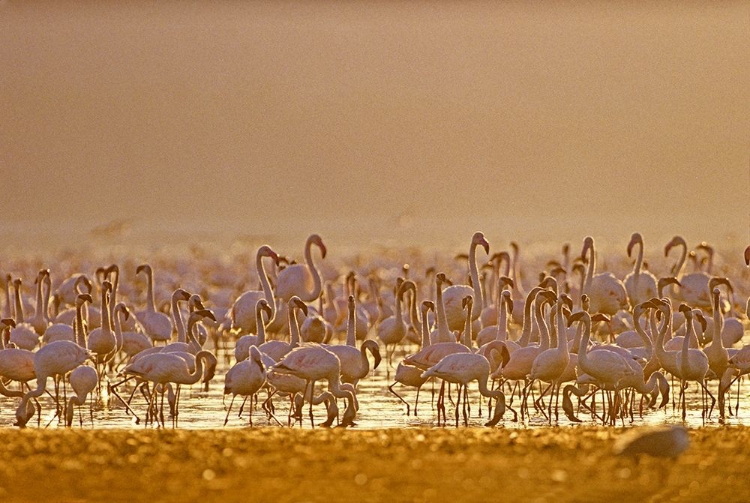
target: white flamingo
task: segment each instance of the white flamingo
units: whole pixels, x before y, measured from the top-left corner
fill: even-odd
[[[285,355],[274,367],[275,372],[292,375],[305,380],[307,384],[306,389],[312,390],[316,381],[326,380],[328,384],[328,391],[337,398],[345,398],[348,402],[342,421],[343,426],[353,425],[358,405],[354,391],[354,387],[348,384],[340,384],[341,365],[337,356],[316,343],[297,347]],[[313,420],[311,403],[310,410],[310,420]]]
[[[265,311],[269,322],[273,314],[273,310],[266,299],[262,298],[256,302],[256,320],[255,324],[257,328],[257,335],[245,335],[239,338],[235,345],[234,353],[236,362],[242,361],[248,358],[251,346],[262,346],[265,342],[265,326],[267,322],[262,318]]]
[[[334,354],[339,358],[341,366],[341,377],[342,381],[356,386],[359,380],[364,378],[370,371],[369,361],[367,357],[368,350],[374,359],[373,369],[377,368],[380,363],[381,359],[378,343],[373,340],[367,340],[363,342],[359,350],[356,346],[356,322],[355,318],[356,306],[354,296],[350,295],[348,299],[348,324],[346,345],[332,345],[324,344],[323,347]]]
[[[21,349],[34,350],[39,343],[40,338],[33,325],[25,321],[23,304],[21,298],[20,288],[22,283],[21,279],[15,279],[13,282],[15,297],[15,304],[16,326],[11,330],[10,337],[10,342],[14,344]]]
[[[155,307],[155,300],[153,270],[149,264],[142,264],[136,268],[136,274],[145,273],[147,280],[147,306],[145,310],[134,313],[143,328],[147,336],[154,342],[166,342],[171,339],[173,330],[172,323],[168,316],[163,313],[157,311]]]
[[[591,311],[597,313],[599,312],[610,315],[614,315],[621,309],[628,309],[627,293],[624,284],[619,280],[610,272],[595,274],[596,266],[596,256],[593,237],[585,237],[583,248],[580,257],[586,261],[588,253],[588,264],[585,281],[582,293],[588,295],[591,303],[590,307]]]
[[[97,386],[99,382],[99,376],[94,368],[84,365],[80,365],[71,372],[68,379],[76,395],[70,397],[67,405],[65,423],[68,427],[72,426],[74,411],[74,406],[79,406],[84,405],[88,396]],[[91,408],[91,420],[93,426],[93,408]]]
[[[293,296],[288,302],[288,319],[290,334],[290,343],[278,340],[267,341],[259,346],[260,351],[270,357],[277,362],[287,353],[299,345],[299,328],[296,311],[300,310],[306,315],[308,311],[307,305],[297,296]]]
[[[687,258],[688,248],[684,237],[677,235],[665,247],[664,255],[667,257],[671,249],[678,246],[682,249],[680,257],[673,269],[672,273],[680,282],[681,286],[677,293],[676,298],[692,306],[707,309],[711,307],[711,302],[710,293],[708,286],[711,276],[705,272],[701,271],[688,274],[683,274],[683,267]]]
[[[236,299],[231,308],[230,313],[232,325],[232,329],[239,330],[241,334],[257,333],[258,328],[256,324],[256,306],[258,301],[263,297],[271,308],[271,312],[269,322],[272,321],[276,314],[276,307],[272,290],[262,258],[266,257],[271,258],[278,267],[279,257],[269,246],[264,245],[259,248],[256,254],[256,271],[261,283],[261,291],[256,290],[246,291]]]
[[[322,291],[322,282],[320,274],[313,262],[311,248],[314,245],[320,249],[322,259],[326,257],[326,248],[320,236],[316,234],[312,234],[307,239],[304,250],[305,260],[305,264],[295,264],[287,267],[278,273],[276,293],[277,297],[285,301],[289,301],[293,296],[297,296],[304,302],[312,302],[316,300]]]
[[[655,276],[649,272],[641,270],[644,253],[644,245],[642,235],[636,232],[632,234],[631,239],[627,248],[628,257],[631,257],[633,246],[639,245],[638,252],[633,271],[625,277],[624,282],[628,297],[632,306],[646,301],[654,297],[657,293],[657,280]]]
[[[416,285],[412,280],[402,282],[396,294],[395,304],[396,308],[393,316],[387,318],[379,323],[377,327],[377,336],[386,348],[386,358],[389,369],[392,364],[392,358],[397,344],[402,341],[406,334],[407,330],[407,326],[403,316],[403,311],[402,307],[404,294],[407,290],[416,291]]]
[[[464,285],[454,285],[447,288],[442,292],[445,309],[445,313],[450,330],[461,330],[464,325],[464,316],[462,306],[462,301],[466,296],[470,295],[475,299],[472,314],[472,321],[480,317],[483,307],[483,296],[476,260],[476,248],[481,245],[487,254],[489,251],[489,245],[482,232],[476,232],[473,236],[470,246],[468,260],[472,286]]]
[[[398,383],[406,386],[418,388],[414,406],[414,415],[417,416],[417,408],[420,389],[427,379],[422,376],[423,370],[414,366],[399,362],[394,379],[394,383],[388,386],[388,390],[406,405],[407,409],[407,417],[410,412],[410,405],[399,395],[392,388]],[[433,301],[423,301],[421,308],[421,349],[431,346],[427,315],[429,310],[434,310],[435,308]]]
[[[252,397],[262,388],[266,380],[266,369],[262,361],[262,356],[260,350],[254,345],[249,348],[249,355],[247,359],[238,362],[230,368],[225,377],[225,383],[224,394],[232,394],[232,398],[225,418],[224,425],[227,424],[234,400],[238,394],[245,397]],[[252,426],[252,412],[249,416],[250,425]]]

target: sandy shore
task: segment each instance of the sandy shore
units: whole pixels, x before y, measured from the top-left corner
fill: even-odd
[[[611,447],[624,430],[592,428],[496,429],[314,430],[266,429],[189,431],[39,430],[2,430],[0,436],[0,501],[11,503],[33,501],[65,502],[88,501],[409,501],[526,501],[547,502],[624,500],[633,501],[750,501],[750,485],[745,483],[750,452],[743,447],[750,438],[750,428],[739,427],[690,430],[691,446],[678,460],[644,457],[638,460],[613,455]]]

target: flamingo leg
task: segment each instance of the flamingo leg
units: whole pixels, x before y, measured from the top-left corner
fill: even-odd
[[[232,408],[236,395],[233,395],[228,409],[227,412],[223,426],[227,426],[226,425],[228,422],[228,418]]]
[[[402,402],[406,405],[407,411],[406,415],[408,416],[410,412],[410,407],[409,403],[405,401],[402,397],[393,390],[393,387],[398,383],[396,382],[395,382],[386,388]]]

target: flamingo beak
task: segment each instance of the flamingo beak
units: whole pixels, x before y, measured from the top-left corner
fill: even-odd
[[[746,265],[750,266],[750,246],[749,246],[745,249],[744,253],[744,257],[746,264]]]

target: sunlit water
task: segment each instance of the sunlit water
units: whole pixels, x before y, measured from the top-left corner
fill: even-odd
[[[165,411],[165,426],[189,429],[234,428],[250,428],[249,415],[252,409],[253,428],[282,427],[311,428],[308,412],[309,405],[305,404],[302,422],[289,421],[289,399],[274,396],[275,418],[268,418],[259,404],[252,407],[248,401],[240,418],[241,395],[236,398],[226,426],[223,426],[231,396],[223,396],[224,376],[231,364],[225,357],[225,351],[221,349],[217,372],[206,393],[199,384],[181,391],[178,420],[174,422]],[[397,384],[394,388],[411,406],[412,412],[407,417],[405,405],[387,389],[396,370],[392,368],[388,377],[384,359],[380,367],[359,383],[357,393],[360,406],[354,428],[361,429],[424,427],[437,426],[437,410],[435,406],[439,385],[425,384],[420,393],[416,417],[412,414],[417,390]],[[136,390],[130,406],[141,419],[139,425],[118,399],[111,395],[108,400],[98,400],[91,409],[92,400],[76,410],[73,426],[87,428],[155,428],[155,424],[145,424],[146,399]],[[680,381],[672,381],[670,404],[660,410],[648,409],[645,400],[642,416],[638,409],[641,395],[637,395],[634,419],[617,420],[617,425],[647,425],[682,422],[678,398]],[[687,425],[694,427],[719,425],[718,409],[714,408],[711,418],[704,420],[701,416],[701,395],[697,384],[691,383],[687,393]],[[741,386],[738,393],[736,384],[731,391],[732,410],[739,403],[738,415],[727,415],[726,424],[750,424],[750,386]],[[507,428],[544,427],[551,424],[541,412],[535,410],[529,399],[531,415],[524,420],[513,421],[513,413],[508,409],[498,426]],[[488,419],[486,399],[479,400],[480,396],[475,382],[470,388],[470,411],[469,426],[481,428]],[[50,396],[44,395],[40,400],[42,411],[39,427],[46,428],[64,427],[56,417],[54,402]],[[0,398],[0,426],[13,427],[18,398]],[[581,423],[573,423],[566,418],[560,405],[558,421],[551,423],[565,426],[602,424],[583,408],[576,410]],[[314,407],[315,428],[326,420],[326,412],[324,404]],[[447,399],[448,427],[455,427],[454,403]],[[118,388],[122,397],[127,400],[134,388],[127,384]],[[514,396],[512,406],[520,413],[518,396]],[[597,393],[597,412],[601,414],[601,393]],[[709,390],[714,394],[717,386],[716,381],[709,381]],[[29,422],[28,427],[37,428],[37,418]],[[261,391],[259,403],[265,399],[268,393]],[[342,414],[344,406],[343,400],[339,405]],[[510,402],[510,393],[506,387],[506,395]],[[118,380],[111,374],[112,383]],[[461,418],[459,427],[465,426]],[[455,390],[451,397],[455,401]]]

